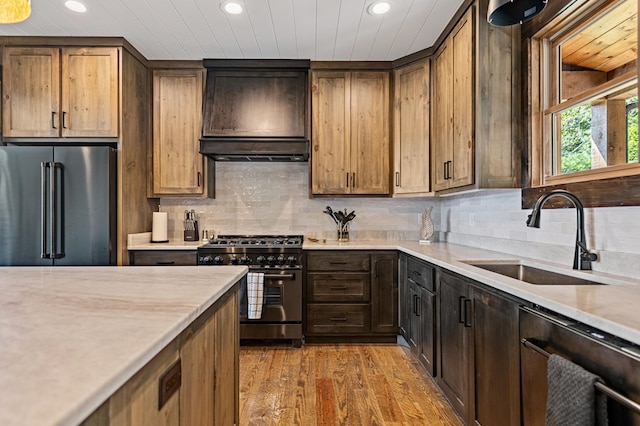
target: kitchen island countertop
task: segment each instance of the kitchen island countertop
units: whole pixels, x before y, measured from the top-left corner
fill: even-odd
[[[0,267],[0,340],[2,344],[0,351],[0,425],[55,425],[78,424],[88,416],[200,315],[231,288],[248,270],[243,266],[223,266],[202,275],[201,267]]]

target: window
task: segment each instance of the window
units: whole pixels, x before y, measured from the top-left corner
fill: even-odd
[[[536,181],[543,185],[589,180],[601,178],[640,174],[638,138],[637,39],[637,0],[603,0],[599,1],[583,1],[568,14],[562,16],[562,22],[551,25],[533,38],[540,54],[539,86],[541,97],[540,104],[541,174]]]

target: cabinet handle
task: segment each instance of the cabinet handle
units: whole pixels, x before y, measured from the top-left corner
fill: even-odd
[[[201,172],[197,172],[197,186],[200,187],[201,185]]]
[[[464,326],[469,328],[472,326],[471,319],[471,299],[465,299],[464,301],[464,305],[465,317]]]
[[[53,129],[57,129],[56,125],[55,124],[55,117],[57,113],[54,111],[52,111],[51,116],[51,125]]]
[[[347,171],[346,176],[346,187],[349,188],[349,175],[350,175]]]
[[[463,324],[465,323],[464,312],[465,314],[465,304],[464,306],[465,300],[465,296],[459,296],[459,322]]]
[[[62,116],[62,128],[66,129],[67,128],[66,125],[66,118],[67,112],[63,111]]]
[[[398,187],[400,186],[399,181],[399,172],[395,172],[395,186]]]
[[[352,188],[355,188],[356,186],[356,173],[354,173],[356,172],[352,173]]]
[[[421,317],[421,300],[419,296],[416,296],[416,315],[417,317]]]
[[[421,275],[418,271],[409,271],[413,274],[418,276],[422,276]]]
[[[175,264],[175,261],[156,261],[156,265],[171,265]]]
[[[332,317],[331,316],[330,321],[335,322],[346,322],[347,320],[347,318],[345,317]]]
[[[333,286],[329,288],[332,290],[347,290],[347,287],[345,286]]]
[[[331,265],[345,265],[348,263],[346,262],[330,261],[331,262],[327,262]]]

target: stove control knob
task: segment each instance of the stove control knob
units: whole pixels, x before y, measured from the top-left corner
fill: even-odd
[[[242,256],[240,259],[240,263],[246,265],[251,264],[251,258],[247,256]]]
[[[232,255],[229,260],[232,265],[237,265],[238,263],[238,258],[234,255]]]
[[[275,256],[268,256],[267,259],[268,264],[272,265],[275,264],[276,260]]]
[[[290,265],[295,265],[297,261],[297,258],[294,256],[289,256],[287,259],[287,264]]]
[[[266,260],[267,259],[263,256],[258,256],[256,260],[258,264],[264,264]]]
[[[213,259],[212,257],[207,255],[208,256],[202,256],[200,259],[200,263],[203,264],[209,264],[213,263]]]
[[[224,261],[223,257],[218,255],[213,258],[213,262],[210,263],[220,264],[223,264]]]
[[[285,257],[283,255],[279,255],[277,259],[277,263],[281,265],[285,263]]]

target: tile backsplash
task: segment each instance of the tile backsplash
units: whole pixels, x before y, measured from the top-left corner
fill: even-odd
[[[327,205],[336,210],[355,211],[356,217],[351,223],[350,238],[366,240],[379,238],[390,239],[419,239],[422,213],[428,205],[434,208],[431,216],[438,236],[440,217],[439,200],[431,198],[405,199],[377,198],[309,198],[309,163],[271,163],[217,162],[216,167],[216,199],[186,199],[168,198],[162,199],[160,209],[169,213],[169,231],[172,238],[182,239],[184,209],[194,209],[199,219],[200,229],[214,230],[220,234],[300,234],[310,237],[332,239],[337,239],[336,225],[330,217],[323,213]]]
[[[528,228],[526,224],[527,216],[531,213],[531,209],[521,210],[521,190],[492,190],[463,195],[441,198],[441,239],[450,242],[570,265],[572,264],[576,234],[576,212],[574,208],[558,209],[543,209],[540,228]],[[585,229],[588,248],[599,254],[599,260],[592,265],[594,270],[640,279],[640,207],[615,207],[611,208],[585,208]]]
[[[422,212],[429,206],[434,206],[432,217],[439,240],[571,265],[576,231],[576,213],[574,209],[543,209],[540,229],[526,227],[525,222],[530,211],[521,209],[520,190],[490,190],[437,198],[309,198],[308,163],[232,163],[218,162],[216,166],[216,199],[188,199],[168,198],[162,199],[160,209],[169,213],[169,232],[171,238],[182,239],[184,209],[194,209],[200,220],[200,229],[214,230],[223,234],[302,234],[309,237],[336,239],[336,228],[332,219],[322,212],[328,204],[335,210],[355,210],[357,217],[352,221],[350,239],[419,239]],[[599,254],[599,260],[592,265],[596,270],[640,279],[640,207],[585,208],[587,245]]]

